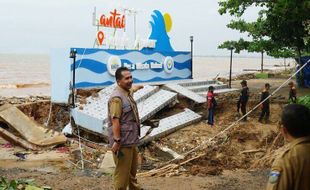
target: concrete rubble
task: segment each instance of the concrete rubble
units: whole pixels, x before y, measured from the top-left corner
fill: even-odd
[[[4,123],[12,130],[17,134],[15,134],[3,128],[0,128],[0,135],[9,139],[15,143],[20,145],[25,148],[33,150],[41,149],[38,147],[50,147],[59,144],[64,144],[67,139],[64,135],[58,132],[45,128],[27,116],[16,107],[8,104],[7,104],[0,107],[0,122]]]
[[[220,82],[204,80],[200,81],[192,80],[191,81],[175,83],[169,83],[163,86],[157,86],[145,85],[144,88],[138,91],[133,95],[138,105],[140,120],[142,123],[156,115],[161,110],[168,106],[173,107],[174,104],[178,102],[177,94],[191,100],[197,104],[202,104],[206,102],[206,98],[204,96],[209,86],[213,85],[218,92],[222,93],[234,91],[237,89],[228,89],[228,86]],[[91,95],[76,108],[72,110],[72,116],[76,125],[78,125],[90,132],[100,136],[107,137],[107,103],[111,93],[115,87],[115,84],[100,90],[97,96]],[[153,130],[147,139],[155,139],[160,136],[166,135],[172,132],[195,122],[202,118],[198,114],[186,108],[183,113],[167,119],[162,119],[158,128]],[[142,138],[144,139],[145,133],[151,132],[142,126]],[[163,130],[163,132],[159,132],[159,130]],[[146,140],[142,141],[146,143]]]
[[[102,137],[107,137],[107,105],[110,95],[116,86],[114,84],[99,91],[94,92],[88,97],[81,97],[77,107],[71,110],[71,118],[72,122],[61,128],[68,137],[59,132],[49,129],[42,125],[42,118],[40,118],[41,124],[39,124],[32,119],[28,109],[22,108],[27,112],[27,116],[17,107],[6,104],[0,107],[0,122],[4,123],[9,127],[0,127],[0,136],[9,141],[8,142],[28,150],[36,151],[60,145],[61,150],[56,152],[69,149],[63,153],[64,157],[63,162],[68,163],[77,168],[81,168],[81,162],[82,156],[88,160],[84,163],[91,168],[97,168],[104,173],[112,173],[114,168],[113,155],[108,149],[106,144],[102,144]],[[215,85],[216,90],[226,89],[224,85],[219,84],[214,81],[192,81],[164,85],[160,86],[154,85],[146,85],[134,94],[134,98],[137,102],[140,118],[142,123],[141,127],[140,146],[147,146],[158,140],[187,126],[198,122],[202,119],[201,112],[195,113],[195,109],[182,108],[177,106],[180,101],[187,100],[191,100],[191,104],[200,106],[206,102],[206,98],[202,95],[209,85]],[[175,159],[182,159],[181,155],[166,146],[157,145],[157,149]],[[77,138],[77,126],[79,126],[81,139]],[[95,143],[94,136],[98,139],[101,139],[100,143]],[[48,108],[48,104],[44,105],[44,110]],[[54,157],[57,161],[58,152]],[[182,96],[184,99],[177,99]],[[197,93],[191,89],[196,89]],[[92,137],[87,134],[93,135]]]

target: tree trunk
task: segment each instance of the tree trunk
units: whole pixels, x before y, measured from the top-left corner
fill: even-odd
[[[264,51],[261,51],[261,72],[263,72],[263,64],[264,66],[263,61],[263,57]]]
[[[304,86],[303,75],[302,70],[301,70],[296,77],[297,77],[297,81],[298,85],[302,87]],[[300,48],[297,47],[298,62],[298,67],[299,67],[303,66],[301,64],[301,52]]]

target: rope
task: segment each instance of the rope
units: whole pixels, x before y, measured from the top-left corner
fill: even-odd
[[[83,151],[81,144],[81,139],[82,137],[80,135],[80,128],[77,124],[77,130],[78,134],[76,135],[75,133],[74,135],[78,136],[79,148],[79,149],[81,153],[81,160],[77,162],[79,163],[80,161],[82,166],[81,169],[84,170],[84,166]],[[52,103],[51,101],[49,111],[48,118],[45,124],[46,128],[48,126],[51,118],[52,108]],[[85,48],[81,57],[81,61],[77,68],[73,68],[75,69],[79,68],[83,61],[83,58],[85,54],[85,52],[87,48]],[[70,119],[70,124],[71,122],[71,113],[69,117]],[[76,106],[75,104],[74,107]],[[91,142],[94,143],[96,142]],[[86,140],[85,138],[84,140]]]
[[[207,140],[207,141],[202,142],[200,145],[177,157],[163,164],[162,166],[166,165],[174,161],[178,160],[182,157],[184,157],[197,150],[203,147],[207,144],[208,144],[216,138],[223,134],[237,124],[252,112],[256,109],[262,104],[266,101],[272,96],[276,93],[285,85],[298,73],[310,62],[310,60],[309,60],[301,67],[284,82],[275,90],[266,98],[258,104],[248,112],[236,121],[234,122],[226,128]]]
[[[80,126],[79,125],[75,125],[77,126],[77,130],[78,134],[77,133],[79,145],[79,149],[81,153],[80,156],[81,154],[81,160],[77,163],[81,162],[81,169],[84,170],[84,164],[83,151],[81,143],[80,128]],[[79,68],[83,61],[83,59],[85,52],[87,48],[85,48],[81,57],[81,59],[80,63],[77,68],[74,68],[75,70]],[[70,116],[70,124],[71,122],[71,114]],[[77,105],[74,105],[74,109],[75,107]],[[74,100],[75,104],[77,103]]]
[[[46,122],[45,121],[45,126],[48,127],[50,121],[52,109],[52,102],[51,102],[49,110],[48,118]],[[87,48],[85,48],[82,55],[80,64],[78,66],[76,69],[79,68],[83,60],[84,55]]]

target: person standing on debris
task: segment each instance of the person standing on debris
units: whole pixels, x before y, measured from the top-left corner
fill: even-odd
[[[217,94],[214,94],[214,88],[213,86],[209,86],[207,96],[207,100],[208,116],[208,124],[212,126],[214,125],[214,112],[217,105],[217,103],[214,97]]]
[[[259,122],[263,122],[262,121],[264,117],[266,123],[269,122],[270,112],[270,101],[268,98],[266,101],[262,103],[261,107],[262,111],[259,118]],[[260,103],[261,102],[267,98],[270,94],[269,93],[270,85],[271,84],[267,83],[266,82],[264,90],[263,90],[261,95],[261,99]]]
[[[280,130],[282,135],[289,144],[288,148],[275,160],[272,166],[267,186],[267,190],[309,190],[310,188],[310,130],[310,110],[305,106],[297,104],[290,104],[285,107],[282,113],[281,120]]]
[[[127,67],[121,67],[116,70],[115,77],[118,85],[112,93],[108,102],[108,129],[110,146],[113,153],[113,156],[116,167],[114,173],[114,190],[125,190],[128,188],[134,190],[141,190],[137,182],[136,176],[138,165],[138,151],[137,144],[139,143],[140,127],[140,123],[137,105],[133,97],[133,93],[144,86],[132,86],[133,80],[131,73]]]
[[[289,101],[293,102],[291,103],[296,103],[297,101],[297,93],[296,88],[294,82],[293,83],[292,81],[288,83],[289,89],[290,87],[289,96]]]
[[[244,116],[246,114],[246,107],[249,97],[249,88],[247,86],[247,82],[246,80],[242,80],[240,84],[241,84],[242,88],[242,90],[241,90],[239,99],[237,103],[237,113],[238,111],[238,114],[241,107],[241,111]],[[243,120],[244,121],[248,120],[247,119],[247,117],[244,117]]]

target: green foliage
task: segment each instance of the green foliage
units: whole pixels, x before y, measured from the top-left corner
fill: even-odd
[[[297,100],[297,103],[300,104],[304,105],[310,109],[310,95],[305,96],[301,97],[300,96]]]
[[[267,79],[268,77],[268,73],[255,73],[255,77],[259,79]]]
[[[264,5],[263,0],[262,1],[260,0],[223,0],[219,2],[220,7],[219,12],[222,16],[222,14],[226,14],[228,12],[230,15],[239,17],[243,15],[246,9],[254,4],[257,6],[262,6]]]
[[[238,41],[227,41],[220,45],[219,48],[226,48],[227,43],[234,46],[232,47],[240,47],[234,51],[236,52],[240,52],[240,50],[246,50],[250,52],[267,52],[268,55],[276,57],[295,57],[307,54],[310,52],[310,16],[309,12],[310,8],[310,0],[279,0],[275,1],[265,0],[223,0],[219,2],[220,7],[219,12],[221,14],[229,14],[238,20],[233,20],[226,26],[232,29],[240,31],[242,33],[246,33],[252,39],[246,43],[242,38]],[[252,22],[246,22],[242,17],[247,8],[252,6],[256,6],[261,8],[258,14],[256,21]]]
[[[294,47],[300,50],[302,50],[306,48],[305,38],[309,36],[305,22],[310,19],[309,13],[310,7],[309,0],[278,0],[277,3],[269,3],[269,9],[270,11],[266,14],[265,27],[271,39],[276,42],[281,43],[282,46],[287,47]]]
[[[0,190],[8,190],[25,189],[31,189],[42,190],[45,188],[40,188],[36,186],[33,179],[29,179],[13,180],[9,181],[7,178],[3,177],[1,177],[0,186]]]
[[[17,187],[18,181],[14,180],[12,180],[10,181],[3,177],[1,177],[0,188],[0,190],[13,190],[17,189]]]
[[[293,49],[289,48],[274,48],[268,51],[268,55],[276,58],[287,58],[296,57],[296,55]]]
[[[221,49],[226,49],[230,50],[233,49],[235,53],[241,53],[239,52],[245,49],[249,46],[249,42],[242,39],[242,38],[238,41],[226,41],[217,47]]]

